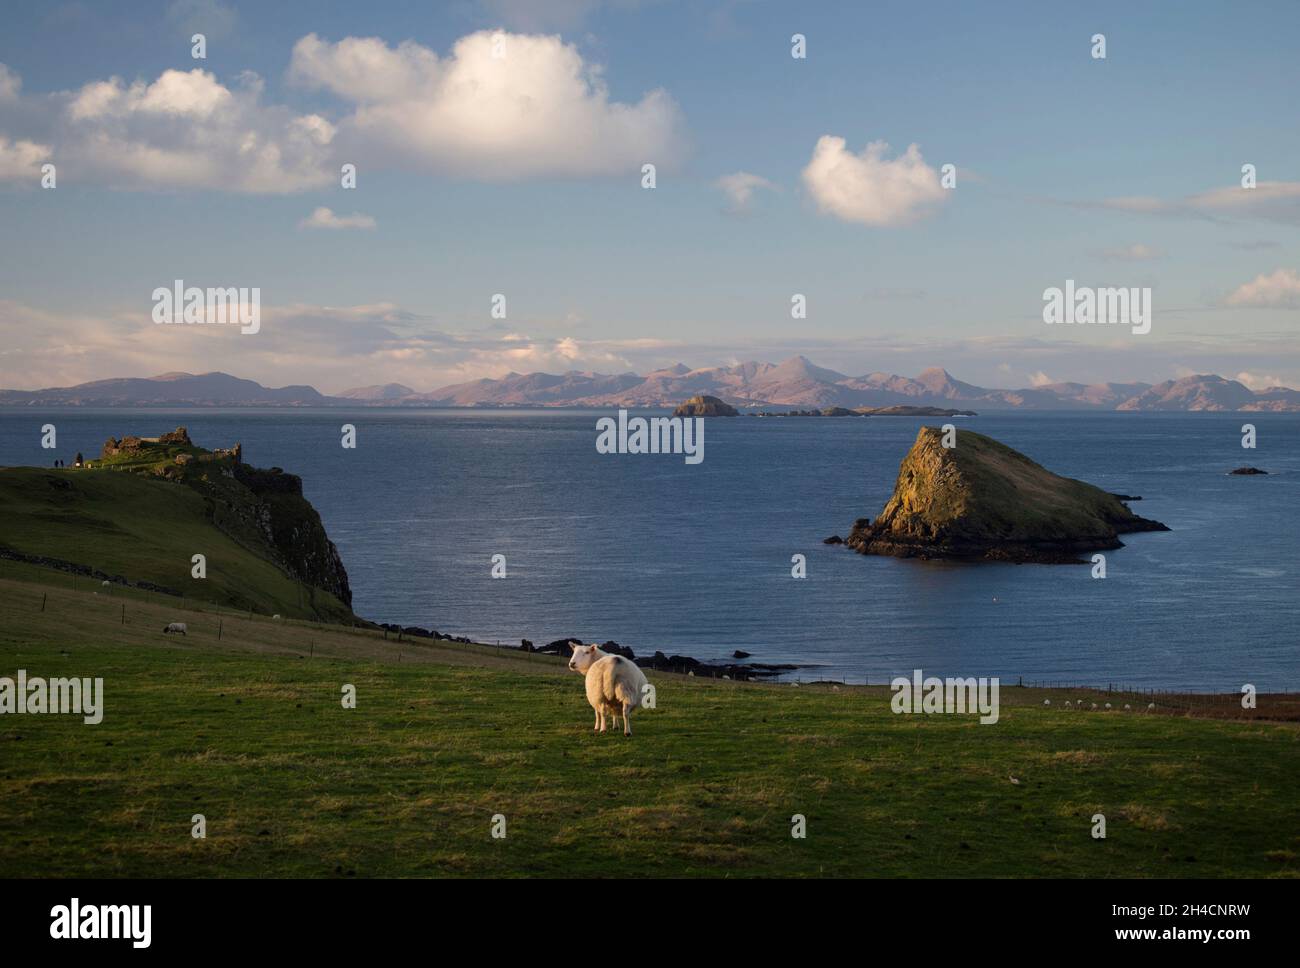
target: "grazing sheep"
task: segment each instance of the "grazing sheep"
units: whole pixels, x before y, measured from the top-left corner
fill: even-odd
[[[1049,706],[1052,704],[1051,703],[1050,699],[1046,699],[1042,702],[1044,706]]]
[[[632,661],[621,656],[605,653],[596,645],[585,646],[570,642],[572,653],[568,666],[570,670],[584,674],[586,695],[596,715],[594,731],[606,732],[606,713],[612,714],[616,727],[621,708],[624,736],[631,736],[630,713],[641,704],[647,680],[642,672]]]
[[[163,628],[163,634],[172,633],[178,633],[183,635],[187,635],[187,623],[173,622]]]
[[[101,587],[105,587],[106,588],[110,586],[110,582],[108,580],[104,580],[101,584]]]
[[[1110,709],[1112,708],[1111,703],[1108,702],[1104,704],[1106,709]]]
[[[1123,708],[1127,711],[1132,709],[1131,705],[1126,703]]]
[[[275,614],[272,616],[273,620],[279,621],[282,618],[280,614]]]

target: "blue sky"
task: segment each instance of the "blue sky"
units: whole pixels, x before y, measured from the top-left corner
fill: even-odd
[[[1047,380],[1164,380],[1197,371],[1300,386],[1300,65],[1300,4],[1196,3],[1042,4],[524,2],[246,4],[208,0],[6,6],[0,33],[0,386],[34,387],[165,371],[222,369],[272,384],[310,382],[325,390],[396,380],[420,389],[515,370],[647,370],[679,360],[696,367],[801,354],[844,373],[914,372],[938,364],[971,383],[1020,387]],[[179,278],[194,286],[260,286],[265,324],[255,337],[223,327],[157,327],[149,319],[152,291]],[[1042,291],[1070,279],[1092,286],[1151,286],[1153,332],[1045,326]],[[878,173],[915,182],[813,183],[806,172],[822,137],[842,138],[851,164],[871,142],[888,142]],[[503,99],[486,106],[455,81],[492,67],[476,60],[494,34],[504,40]],[[742,207],[718,183],[739,171],[763,180]],[[284,162],[254,172],[239,144],[270,146]],[[373,227],[304,228],[319,207]],[[959,169],[954,191],[930,191],[924,182],[949,162]],[[338,163],[356,158],[358,189],[339,188]],[[189,35],[206,32],[207,59],[191,58]],[[41,189],[39,166],[56,163],[57,189]],[[790,318],[791,294],[807,296],[808,319]],[[657,164],[657,187],[641,188],[641,162]],[[490,318],[492,294],[507,295],[507,319]],[[807,36],[807,58],[790,57],[792,34]],[[1092,34],[1106,34],[1107,58],[1090,56]],[[1240,187],[1244,163],[1256,165],[1258,188]],[[541,109],[513,106],[555,86]],[[894,168],[912,143],[920,156],[915,168]],[[576,64],[582,87],[565,86],[563,66]]]

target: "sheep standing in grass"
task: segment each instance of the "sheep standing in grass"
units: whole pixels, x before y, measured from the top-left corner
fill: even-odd
[[[165,626],[163,630],[164,634],[170,633],[187,634],[187,623],[173,622]]]
[[[606,713],[612,714],[616,727],[620,710],[622,714],[624,736],[631,736],[630,713],[641,704],[647,681],[640,669],[630,660],[621,656],[605,653],[595,645],[586,646],[570,643],[572,654],[568,665],[570,670],[584,674],[587,699],[595,712],[595,732],[606,732]]]

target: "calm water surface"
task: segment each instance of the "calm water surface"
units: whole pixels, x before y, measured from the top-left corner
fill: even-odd
[[[857,555],[821,541],[880,511],[921,421],[913,418],[738,418],[707,421],[704,463],[688,467],[679,456],[597,455],[594,411],[0,410],[0,464],[50,464],[53,456],[39,448],[40,424],[57,424],[61,457],[96,456],[108,436],[157,434],[183,423],[204,447],[242,442],[246,461],[298,473],[347,564],[358,614],[511,644],[570,636],[716,659],[742,648],[757,660],[815,665],[807,672],[880,680],[919,667],[930,673],[1201,689],[1300,688],[1300,583],[1297,579],[1300,414],[987,414],[959,421],[1022,451],[1055,472],[1143,498],[1134,510],[1168,524],[1174,532],[1125,536],[1127,547],[1108,554],[1108,578],[1093,581],[1088,567],[925,563]],[[341,449],[339,427],[347,421],[358,427],[358,449]],[[1258,450],[1242,450],[1240,428],[1247,421],[1259,428]],[[1244,463],[1262,466],[1269,477],[1228,477],[1225,472]],[[807,555],[807,579],[789,576],[794,553]],[[506,555],[508,578],[489,577],[494,554]]]

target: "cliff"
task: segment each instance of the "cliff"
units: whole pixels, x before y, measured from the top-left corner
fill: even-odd
[[[128,437],[108,439],[98,460],[90,462],[90,468],[125,470],[180,484],[200,493],[206,500],[208,520],[240,545],[274,563],[287,575],[311,588],[323,589],[350,608],[352,596],[346,571],[335,545],[329,539],[317,511],[303,495],[301,478],[276,468],[260,469],[243,463],[241,444],[225,449],[208,450],[194,444],[184,426],[155,438]]]
[[[1055,475],[1021,453],[974,431],[956,430],[955,447],[943,448],[941,430],[924,426],[901,465],[893,494],[877,519],[857,521],[845,544],[861,553],[904,557],[978,559],[1024,562],[1079,562],[1081,553],[1123,547],[1117,535],[1132,532],[1169,530],[1165,525],[1137,516],[1119,498],[1087,483]]]

